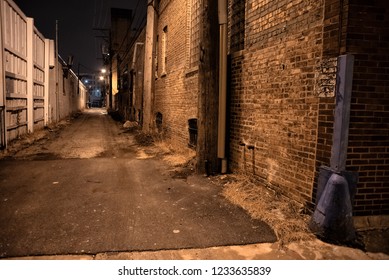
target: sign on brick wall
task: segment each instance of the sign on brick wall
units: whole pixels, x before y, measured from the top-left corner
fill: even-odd
[[[320,65],[318,66],[317,71],[318,74],[316,84],[316,93],[318,97],[334,97],[335,95],[336,80],[337,66],[337,57],[333,58],[323,59]]]

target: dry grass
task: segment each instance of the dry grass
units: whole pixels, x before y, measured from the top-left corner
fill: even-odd
[[[138,145],[142,147],[147,147],[147,151],[144,152],[148,155],[157,156],[163,160],[170,166],[177,169],[190,167],[188,166],[193,164],[196,155],[195,151],[189,148],[183,148],[168,141],[157,134],[148,134],[138,131],[136,133],[134,138]]]
[[[296,241],[311,240],[316,237],[308,230],[308,222],[309,216],[302,213],[303,207],[296,202],[290,200],[281,195],[276,192],[258,184],[250,180],[244,175],[228,175],[228,182],[224,183],[223,194],[229,201],[244,208],[253,218],[262,220],[270,225],[273,229],[281,245],[285,245]]]
[[[182,149],[178,151],[174,151],[173,149],[170,149],[170,153],[166,154],[163,158],[163,160],[167,162],[170,165],[176,167],[180,166],[184,167],[188,165],[195,157],[195,151],[189,149],[185,150]]]

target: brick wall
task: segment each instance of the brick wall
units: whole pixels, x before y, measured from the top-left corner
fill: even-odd
[[[315,90],[316,84],[316,71],[322,62],[323,1],[280,1],[246,0],[246,25],[244,50],[231,54],[231,141],[230,148],[231,170],[242,171],[281,191],[294,199],[305,203],[311,200],[313,183],[316,175],[316,142],[318,130],[318,117],[319,99]],[[252,145],[254,149],[247,148]]]
[[[330,162],[334,117],[337,57],[342,54],[350,53],[355,55],[355,63],[352,98],[347,170],[357,172],[359,177],[353,215],[368,215],[389,214],[389,175],[389,132],[388,121],[389,103],[388,88],[389,6],[386,1],[331,0],[313,1],[280,1],[246,0],[244,50],[231,53],[231,82],[230,155],[232,171],[243,172],[284,193],[295,200],[310,204],[315,198],[319,166],[324,165],[329,166]],[[230,0],[229,17],[231,21],[233,0]]]
[[[342,54],[350,53],[355,55],[347,170],[357,172],[359,176],[354,208],[354,215],[388,214],[389,209],[389,116],[388,82],[389,78],[389,8],[386,1],[332,0],[307,1],[299,0],[246,0],[244,8],[241,1],[229,0],[229,51],[230,55],[229,114],[229,161],[231,171],[244,173],[300,202],[311,206],[315,199],[319,166],[330,166],[334,118],[337,57]],[[198,68],[196,64],[196,51],[193,9],[198,6],[194,1],[160,0],[157,29],[158,39],[156,54],[157,64],[153,109],[153,114],[162,116],[162,132],[177,147],[187,147],[189,141],[188,120],[198,117]],[[137,75],[135,79],[135,92],[142,92],[142,62],[137,62]],[[141,95],[134,94],[134,107],[138,112],[142,109]],[[244,28],[243,36],[235,36],[242,24]],[[239,9],[239,15],[232,14]],[[144,41],[144,31],[140,37]]]
[[[161,0],[159,8],[159,17],[157,30],[158,38],[158,66],[157,77],[155,87],[154,114],[158,113],[162,113],[162,129],[166,138],[171,140],[178,147],[187,147],[189,142],[188,120],[198,116],[197,91],[198,77],[196,67],[190,69],[190,5],[191,1],[167,0]],[[162,72],[162,53],[163,43],[162,36],[165,28],[167,29],[166,42],[166,74]]]
[[[347,36],[347,52],[355,55],[355,60],[350,123],[350,131],[347,168],[360,174],[354,209],[356,215],[366,215],[389,214],[389,2],[383,0],[371,1],[349,0],[349,10]]]

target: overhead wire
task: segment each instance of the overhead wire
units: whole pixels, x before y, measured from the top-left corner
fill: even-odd
[[[133,46],[135,45],[136,41],[141,33],[147,18],[147,16],[144,11],[143,6],[140,6],[141,0],[138,0],[135,7],[134,12],[134,17],[129,25],[127,29],[126,34],[121,43],[119,49],[117,50],[124,54],[120,64],[121,66],[123,62],[125,62]],[[104,0],[102,0],[99,4],[97,0],[95,0],[95,9],[94,22],[96,22],[97,14],[98,14],[98,23],[97,28],[101,28],[101,27],[105,26],[109,11],[108,7],[104,9]],[[127,45],[124,51],[120,51],[123,47],[125,42],[131,34],[131,29],[133,26],[136,32]],[[97,47],[97,38],[95,38],[96,56],[97,57],[99,56],[96,54],[101,52],[101,48]],[[100,8],[99,13],[97,13],[97,7],[100,3]],[[103,26],[100,25],[102,20],[104,16]],[[104,14],[104,10],[107,12]]]
[[[95,6],[94,25],[94,29],[102,31],[102,30],[106,28],[107,17],[108,11],[109,13],[108,8],[106,8],[104,4],[107,0],[95,0]],[[100,58],[98,57],[100,56],[102,51],[102,47],[101,40],[98,40],[95,36],[95,52],[96,58]],[[109,4],[110,3],[112,2],[109,0]]]
[[[118,52],[120,52],[122,47],[124,44],[124,43],[127,39],[130,33],[132,27],[135,20],[135,16],[132,20],[130,24],[129,24],[127,28],[126,33],[118,49]],[[137,10],[139,6],[140,0],[138,0],[135,8],[134,13],[136,15],[137,14]]]
[[[97,24],[96,27],[99,28],[100,28],[101,18],[102,18],[103,6],[104,0],[101,0],[100,3],[100,7],[98,15],[99,15],[98,18]]]
[[[145,15],[142,20],[141,24],[138,26],[137,31],[137,32],[128,46],[128,47],[125,52],[125,55],[123,57],[121,62],[119,66],[120,66],[125,62],[127,62],[128,63],[130,58],[128,58],[128,61],[126,61],[127,57],[130,53],[132,48],[135,44],[138,38],[142,31],[142,25],[145,23],[147,16]]]
[[[124,37],[122,42],[119,48],[118,47],[118,52],[124,54],[121,59],[121,61],[119,65],[119,67],[124,63],[128,62],[129,58],[127,59],[128,55],[130,52],[140,34],[142,30],[142,26],[145,22],[146,18],[147,18],[145,13],[137,26],[136,21],[136,16],[138,16],[138,18],[142,15],[142,11],[137,10],[139,9],[140,0],[138,0],[134,12],[135,16],[130,25],[128,26],[125,37]],[[124,51],[122,51],[122,47],[131,32],[130,32],[132,27],[137,31],[134,35]]]
[[[109,6],[109,7],[108,7],[105,9],[104,8],[105,12],[104,19],[102,27],[104,28],[106,25],[108,16],[110,11],[109,12],[109,8],[110,7],[112,6],[111,4],[111,0],[109,2]],[[106,1],[102,0],[104,4],[104,2]]]

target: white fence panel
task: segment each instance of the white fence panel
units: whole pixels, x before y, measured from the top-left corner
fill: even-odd
[[[27,110],[27,49],[27,18],[20,10],[13,1],[2,1],[2,11],[4,47],[3,54],[4,58],[5,78],[5,86],[6,102],[5,100],[6,115],[5,119],[6,121],[7,137],[9,141],[27,132]]]

